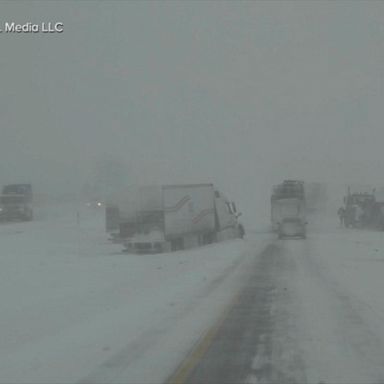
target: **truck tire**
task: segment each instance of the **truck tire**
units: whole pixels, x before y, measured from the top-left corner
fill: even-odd
[[[176,238],[178,239],[173,239],[171,242],[171,250],[174,251],[183,250],[184,248],[184,242],[183,238]]]
[[[241,239],[243,239],[245,235],[245,230],[242,224],[239,224],[238,229],[238,237]]]
[[[211,244],[217,241],[216,238],[216,233],[212,232],[208,232],[210,233],[205,233],[203,236],[203,245],[206,245]]]

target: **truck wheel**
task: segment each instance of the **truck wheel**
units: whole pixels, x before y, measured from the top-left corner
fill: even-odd
[[[217,241],[215,233],[207,233],[203,235],[203,243],[204,245],[211,244]]]
[[[184,243],[183,238],[178,238],[171,241],[171,250],[174,251],[180,250],[184,249]]]
[[[242,239],[244,238],[245,234],[245,230],[242,224],[239,224],[238,231],[238,237]]]

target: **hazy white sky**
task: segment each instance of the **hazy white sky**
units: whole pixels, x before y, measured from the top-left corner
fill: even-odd
[[[59,35],[27,34],[0,34],[0,183],[27,179],[46,188],[77,188],[92,176],[95,161],[101,157],[115,156],[125,164],[129,183],[172,183],[212,181],[228,194],[236,198],[243,209],[256,198],[260,201],[268,197],[271,185],[285,178],[301,178],[320,181],[337,180],[344,182],[381,182],[384,171],[384,105],[383,100],[384,48],[384,2],[302,2],[191,1],[187,2],[135,1],[0,2],[0,22],[24,22],[60,21],[64,23],[65,32]]]

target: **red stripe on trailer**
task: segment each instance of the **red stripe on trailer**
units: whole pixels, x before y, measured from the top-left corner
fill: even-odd
[[[205,217],[210,214],[214,213],[214,209],[210,208],[209,209],[205,209],[200,212],[196,217],[192,219],[193,224],[197,224],[200,221]]]
[[[189,196],[184,196],[182,199],[177,202],[174,206],[167,207],[166,206],[165,211],[170,212],[178,211],[180,209],[189,201],[191,200],[191,197]]]

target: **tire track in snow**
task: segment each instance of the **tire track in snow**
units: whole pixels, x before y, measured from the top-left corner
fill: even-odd
[[[78,382],[78,384],[111,383],[116,383],[127,382],[128,368],[145,355],[152,347],[160,342],[163,336],[170,332],[175,323],[174,319],[177,317],[179,323],[188,317],[195,309],[199,302],[209,295],[221,286],[228,277],[240,267],[247,254],[244,253],[223,270],[220,275],[205,285],[203,285],[201,290],[192,298],[188,302],[183,303],[172,311],[168,311],[165,316],[159,317],[159,326],[145,331],[139,335],[123,349],[113,355],[97,367],[85,377]]]
[[[300,353],[292,339],[286,349],[286,338],[282,339],[279,333],[279,327],[285,327],[288,323],[286,308],[280,305],[280,300],[286,300],[287,290],[281,285],[280,281],[287,271],[292,268],[284,257],[278,244],[270,244],[260,255],[255,255],[255,261],[250,278],[246,281],[244,286],[232,308],[210,342],[209,348],[204,348],[204,354],[191,370],[187,378],[176,382],[191,383],[304,383],[306,380]]]

